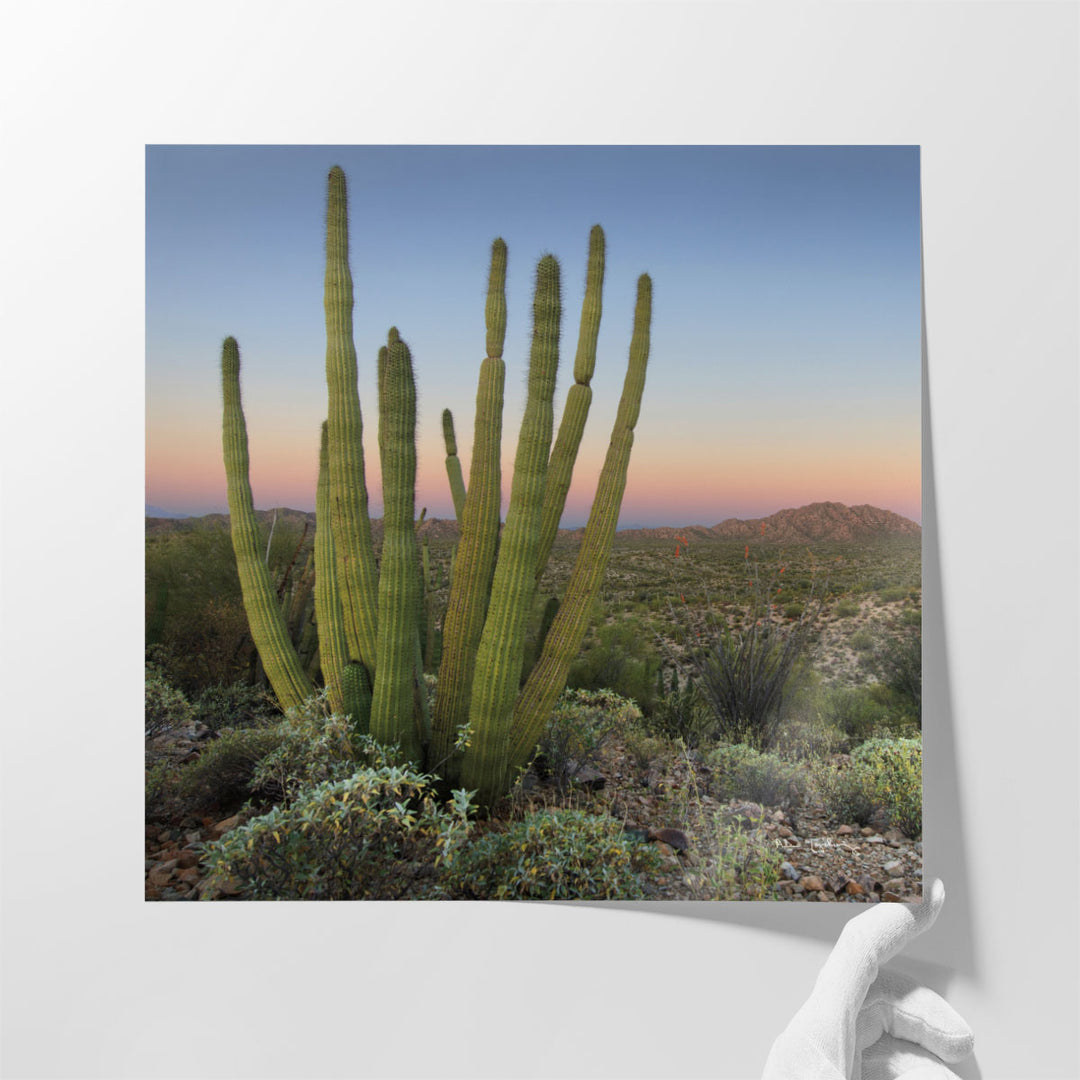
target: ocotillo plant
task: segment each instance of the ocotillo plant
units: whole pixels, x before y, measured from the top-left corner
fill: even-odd
[[[367,509],[352,314],[344,174],[335,166],[329,177],[325,295],[329,413],[321,459],[316,538],[316,601],[324,675],[332,694],[365,730],[369,708],[371,732],[382,742],[398,745],[404,758],[440,769],[445,780],[475,788],[479,805],[490,808],[506,791],[514,770],[527,763],[587,627],[615,530],[644,382],[651,314],[651,285],[646,275],[639,280],[630,364],[609,449],[581,551],[564,599],[524,689],[519,693],[527,621],[540,572],[563,506],[587,406],[599,322],[603,268],[603,233],[593,229],[575,378],[556,450],[552,452],[553,404],[561,313],[559,267],[548,255],[538,263],[528,400],[520,434],[506,524],[500,539],[500,453],[505,366],[502,356],[506,327],[506,244],[494,242],[486,307],[487,355],[481,365],[469,483],[459,514],[462,534],[454,559],[435,710],[429,727],[420,678],[420,572],[413,518],[415,499],[415,390],[410,352],[393,329],[378,356],[379,440],[385,509],[383,552],[378,580]],[[287,665],[289,643],[266,639],[273,666]],[[261,615],[257,595],[248,608],[253,627]],[[297,691],[275,684],[280,698]],[[471,739],[459,737],[467,725]]]

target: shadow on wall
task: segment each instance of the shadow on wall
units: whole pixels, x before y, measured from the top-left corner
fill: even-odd
[[[937,502],[934,475],[924,269],[922,303],[922,445],[923,538],[922,557],[923,611],[924,815],[924,881],[938,876],[946,883],[946,906],[929,934],[913,942],[896,966],[944,994],[952,977],[961,976],[977,981],[979,968],[974,929],[976,914],[960,798],[961,777],[957,757],[952,690],[949,672]],[[639,902],[632,907],[674,917],[691,918],[834,943],[847,920],[868,909],[864,905],[731,902],[667,902]],[[597,902],[578,906],[587,908],[626,907],[619,903]],[[963,1076],[978,1077],[977,1066],[967,1062]]]

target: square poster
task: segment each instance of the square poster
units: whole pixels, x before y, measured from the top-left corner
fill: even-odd
[[[367,899],[647,899],[878,903],[921,899],[921,310],[919,148],[908,146],[150,146],[146,155],[146,898],[150,900]]]

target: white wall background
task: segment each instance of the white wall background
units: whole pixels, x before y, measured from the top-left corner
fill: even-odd
[[[435,6],[191,0],[183,5],[49,3],[8,8],[4,65],[4,459],[3,1064],[6,1077],[755,1077],[777,1032],[803,999],[840,926],[858,907],[737,905],[601,908],[495,905],[154,905],[141,902],[139,745],[133,734],[141,696],[143,145],[147,142],[437,142],[902,143],[922,145],[926,292],[925,563],[927,873],[944,877],[950,898],[936,927],[905,964],[947,995],[977,1031],[977,1060],[960,1071],[965,1078],[1077,1078],[1077,1039],[1077,72],[1077,5],[1070,3],[469,3]]]

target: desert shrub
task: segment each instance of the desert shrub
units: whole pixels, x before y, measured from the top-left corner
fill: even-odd
[[[536,763],[540,770],[552,776],[559,791],[565,792],[582,769],[596,766],[603,747],[616,732],[624,730],[631,724],[641,719],[641,713],[634,702],[623,698],[609,690],[592,691],[567,689],[556,705],[538,747]]]
[[[185,695],[168,682],[164,672],[156,663],[146,662],[145,667],[145,738],[152,738],[183,727],[193,720],[193,710]]]
[[[232,879],[246,898],[274,900],[377,900],[434,898],[440,895],[439,871],[467,832],[470,805],[464,792],[457,792],[447,808],[437,803],[431,777],[408,768],[384,764],[373,768],[361,768],[351,776],[300,789],[289,807],[279,806],[237,828],[207,849],[205,860],[210,881]]]
[[[650,735],[631,729],[624,736],[623,744],[629,756],[639,770],[645,771],[655,764],[662,765],[670,761],[675,751],[675,744],[670,740],[662,737]]]
[[[167,760],[161,760],[147,766],[145,770],[145,815],[147,822],[166,815],[169,803],[175,794],[178,780],[178,768],[175,763]]]
[[[922,687],[921,620],[918,625],[910,626],[898,633],[886,635],[876,644],[869,662],[871,668],[882,682],[894,695],[898,703],[910,713],[921,728],[921,691]]]
[[[658,700],[646,723],[649,730],[665,738],[680,741],[691,749],[716,736],[714,716],[699,688],[691,679],[684,684],[676,685]]]
[[[901,601],[908,597],[909,590],[901,586],[891,586],[880,590],[878,595],[883,603],[893,603]]]
[[[756,831],[743,828],[738,822],[716,814],[706,829],[704,839],[709,849],[697,890],[703,899],[716,900],[743,900],[768,899],[780,877],[780,869],[784,856],[773,843]]]
[[[871,689],[862,687],[833,687],[822,693],[818,707],[818,714],[824,722],[842,732],[854,743],[869,738],[873,731],[888,722],[890,710],[887,703]]]
[[[857,652],[868,652],[874,648],[875,641],[873,636],[868,630],[858,630],[849,637],[848,642],[849,647]]]
[[[922,827],[922,755],[921,739],[870,739],[852,753],[852,766],[862,771],[872,800],[883,810],[889,822],[910,837],[919,837]]]
[[[795,603],[784,605],[783,612],[785,619],[796,619],[801,617],[804,612],[803,604]]]
[[[707,754],[705,760],[712,772],[710,788],[722,799],[743,798],[767,805],[788,807],[800,804],[805,796],[807,785],[801,770],[796,766],[771,753],[764,753],[744,744],[718,746]]]
[[[836,822],[865,825],[883,818],[910,837],[921,836],[922,804],[921,763],[921,741],[917,739],[873,739],[864,743],[853,752],[850,764],[845,767],[824,766],[815,778],[817,789],[826,808]]]
[[[249,728],[245,729],[226,729],[215,739],[207,743],[197,759],[184,767],[178,782],[178,793],[191,807],[204,807],[226,805],[245,799],[255,791],[252,781],[259,762],[279,746],[283,738],[275,728]]]
[[[264,727],[281,716],[280,709],[271,695],[267,691],[243,682],[235,682],[229,685],[212,685],[203,690],[193,702],[195,718],[215,732],[227,727],[231,728]]]
[[[644,632],[637,620],[630,619],[599,627],[591,639],[586,641],[582,654],[570,668],[567,680],[568,687],[589,690],[610,689],[625,698],[631,699],[646,713],[650,713],[655,703],[657,676],[661,661],[652,645],[650,635]]]
[[[608,899],[625,900],[645,898],[641,876],[661,870],[661,859],[654,848],[628,836],[617,821],[568,809],[536,812],[503,832],[493,832],[463,847],[447,869],[447,883],[453,897],[475,899]]]
[[[842,600],[833,608],[833,613],[839,618],[849,618],[858,614],[859,610],[859,605],[853,601],[847,600]]]
[[[732,630],[724,620],[712,618],[702,636],[710,639],[704,648],[692,650],[691,657],[695,665],[697,686],[712,713],[715,735],[733,742],[749,731],[755,744],[769,745],[791,699],[810,672],[808,663],[812,633],[820,603],[812,600],[812,592],[801,615],[792,623],[782,624],[775,616],[770,593],[754,578],[750,580],[751,604],[741,625]]]
[[[786,760],[796,762],[821,759],[847,751],[850,745],[850,738],[841,730],[819,717],[804,716],[790,719],[784,722],[777,731],[772,749],[777,755]]]

